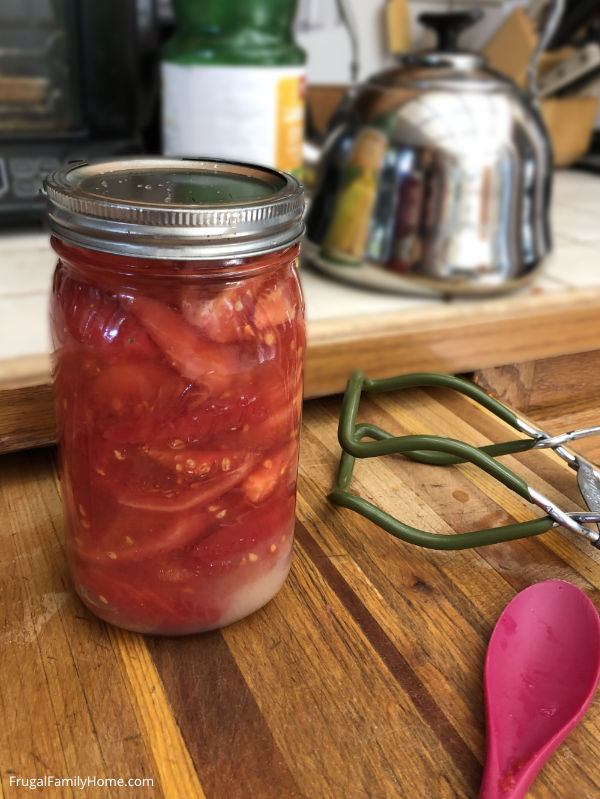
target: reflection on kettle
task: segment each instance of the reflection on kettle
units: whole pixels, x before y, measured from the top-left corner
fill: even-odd
[[[342,182],[333,213],[322,248],[323,254],[328,258],[345,262],[360,263],[366,245],[369,229],[369,222],[376,194],[378,179],[382,163],[388,144],[387,138],[380,132],[373,128],[366,128],[360,132],[355,141],[342,177]]]
[[[423,293],[492,293],[516,287],[531,279],[550,249],[549,209],[551,180],[551,153],[548,135],[535,103],[506,79],[487,68],[484,57],[456,50],[456,33],[475,18],[473,12],[438,15],[422,15],[421,20],[437,29],[444,48],[450,49],[404,56],[399,67],[376,75],[356,90],[347,117],[331,131],[320,161],[317,188],[307,220],[306,256],[319,268],[342,279],[383,288]]]

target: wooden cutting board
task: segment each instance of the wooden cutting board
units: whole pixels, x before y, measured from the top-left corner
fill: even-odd
[[[499,614],[516,592],[537,581],[558,577],[576,584],[600,606],[600,552],[572,535],[554,529],[538,538],[462,552],[435,552],[403,544],[354,513],[331,506],[327,500],[340,455],[336,435],[339,398],[305,402],[298,497],[295,557],[290,577],[277,597],[264,610],[219,632],[181,638],[145,637],[106,626],[86,611],[72,593],[63,546],[63,520],[52,448],[0,456],[2,607],[0,699],[3,707],[1,783],[7,796],[30,797],[31,790],[10,788],[12,778],[55,776],[152,779],[153,787],[135,787],[135,797],[182,799],[349,799],[413,797],[472,799],[477,795],[484,753],[483,663],[488,640]],[[536,510],[472,466],[440,468],[417,465],[392,457],[358,463],[352,489],[399,515],[404,521],[438,532],[464,531],[532,518]],[[436,432],[481,444],[508,438],[508,427],[460,396],[416,391],[376,396],[361,405],[359,417],[396,432]],[[596,699],[581,723],[551,759],[528,793],[529,799],[596,799],[600,794],[600,702]],[[581,507],[573,472],[552,453],[540,451],[502,459],[530,483],[569,510]],[[89,797],[121,796],[122,790],[96,786],[84,792]],[[50,789],[43,796],[67,795]]]

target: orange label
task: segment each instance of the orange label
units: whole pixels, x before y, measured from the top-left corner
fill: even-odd
[[[301,76],[289,76],[279,80],[277,92],[276,141],[276,155],[275,164],[278,169],[298,175],[301,171],[303,158],[302,151],[304,124],[305,92],[305,78]]]

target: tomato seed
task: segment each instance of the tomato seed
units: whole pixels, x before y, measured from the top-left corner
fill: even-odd
[[[248,558],[248,559],[250,562],[254,562],[258,560],[258,555],[254,553],[249,553]]]

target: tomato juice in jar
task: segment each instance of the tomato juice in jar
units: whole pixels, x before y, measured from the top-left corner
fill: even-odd
[[[51,304],[55,397],[62,490],[67,519],[66,548],[74,586],[84,603],[100,618],[130,630],[164,634],[192,633],[224,626],[260,608],[277,593],[289,571],[292,550],[305,340],[303,301],[296,268],[302,226],[303,188],[292,176],[262,167],[224,162],[141,158],[135,160],[71,164],[48,176],[45,186],[53,246],[58,255]]]

